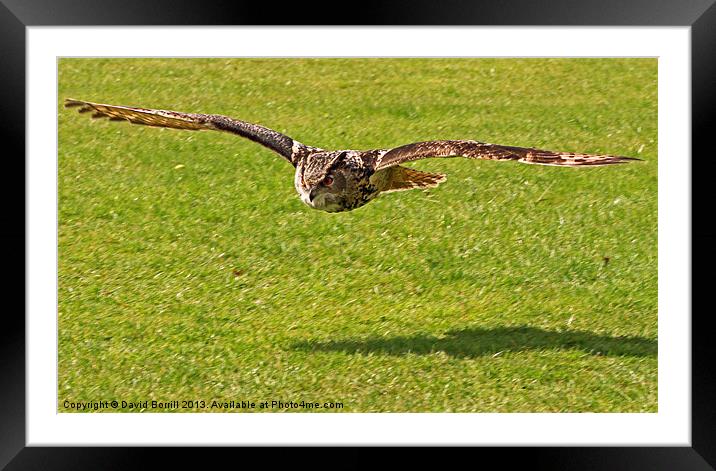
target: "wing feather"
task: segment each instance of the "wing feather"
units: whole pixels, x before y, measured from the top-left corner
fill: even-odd
[[[641,160],[636,158],[610,155],[600,155],[565,152],[557,152],[541,149],[499,145],[469,140],[442,140],[413,143],[391,149],[376,160],[376,171],[411,161],[429,158],[443,158],[462,157],[475,159],[496,160],[515,160],[523,163],[559,166],[599,166],[622,163],[632,160]]]
[[[295,166],[298,157],[313,149],[285,135],[271,129],[258,125],[220,115],[192,113],[185,113],[173,111],[103,104],[71,99],[65,99],[65,107],[79,107],[79,113],[93,112],[92,119],[107,118],[111,121],[125,121],[135,124],[186,130],[215,130],[229,132],[247,138],[272,150],[285,158]]]

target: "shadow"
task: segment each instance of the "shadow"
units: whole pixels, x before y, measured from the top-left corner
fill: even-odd
[[[470,358],[495,355],[510,352],[518,352],[530,350],[579,350],[595,356],[623,356],[656,357],[658,345],[657,341],[642,337],[616,337],[600,335],[585,331],[551,331],[533,327],[521,326],[515,327],[475,328],[449,331],[442,337],[424,335],[337,340],[324,342],[314,341],[297,342],[291,346],[296,349],[314,352],[343,352],[353,354],[363,354],[374,353],[390,355],[423,354],[442,352],[453,357]]]

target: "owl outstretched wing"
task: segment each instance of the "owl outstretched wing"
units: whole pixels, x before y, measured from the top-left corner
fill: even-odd
[[[295,166],[299,158],[309,152],[317,149],[309,147],[283,134],[263,126],[219,115],[210,114],[186,113],[164,110],[102,104],[72,99],[65,99],[65,107],[79,107],[79,113],[93,112],[92,118],[107,118],[111,121],[126,121],[134,124],[188,130],[215,130],[229,132],[251,140],[260,144],[279,154]]]
[[[399,165],[406,162],[430,158],[441,158],[462,157],[475,159],[498,160],[513,160],[524,163],[557,166],[599,166],[622,163],[633,160],[641,160],[636,158],[610,155],[600,155],[566,152],[557,152],[533,148],[498,145],[469,140],[440,140],[412,143],[391,149],[376,159],[375,167],[376,171]]]

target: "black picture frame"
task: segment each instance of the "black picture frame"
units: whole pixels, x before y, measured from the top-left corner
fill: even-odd
[[[25,85],[26,26],[130,25],[456,25],[691,26],[692,127],[692,228],[692,277],[692,311],[681,313],[692,318],[692,386],[691,447],[535,447],[519,448],[485,447],[451,450],[448,455],[454,459],[458,450],[472,461],[497,459],[503,468],[524,465],[539,469],[676,469],[685,470],[716,469],[716,386],[711,360],[715,353],[708,322],[710,316],[705,299],[707,284],[711,284],[710,267],[716,260],[716,232],[709,222],[713,200],[704,181],[716,166],[716,159],[710,151],[716,102],[716,0],[557,0],[549,2],[526,0],[499,1],[429,0],[362,2],[346,9],[295,2],[268,9],[260,2],[209,0],[194,2],[124,0],[120,3],[101,0],[0,0],[0,62],[2,69],[0,128],[6,134],[3,143],[7,179],[2,189],[8,221],[0,234],[10,257],[21,252],[12,248],[25,245],[25,205],[13,204],[24,188],[25,163]],[[25,322],[24,309],[6,307],[3,318],[0,357],[4,383],[0,393],[0,464],[8,469],[112,469],[145,468],[149,458],[161,458],[165,467],[174,462],[186,464],[195,458],[204,465],[225,459],[237,451],[231,448],[206,449],[97,447],[26,447]],[[259,450],[259,457],[274,464],[279,460],[318,462],[346,467],[369,463],[364,448],[332,448],[339,461],[328,460],[322,450],[318,461],[316,449],[293,449],[286,454]],[[425,449],[411,448],[400,454],[401,466],[426,462]],[[24,293],[25,279],[7,269],[6,294]],[[248,450],[239,450],[244,458]]]

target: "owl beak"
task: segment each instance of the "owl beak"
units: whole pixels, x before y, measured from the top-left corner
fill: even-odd
[[[318,193],[317,188],[313,188],[315,189],[310,190],[308,197],[309,201],[312,202],[314,200]]]

